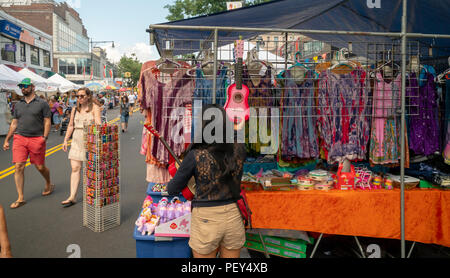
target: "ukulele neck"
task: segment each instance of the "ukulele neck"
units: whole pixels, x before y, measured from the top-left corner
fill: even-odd
[[[242,82],[243,66],[243,60],[242,58],[238,58],[237,60],[236,69],[236,88],[239,90],[243,89],[242,88],[243,80]]]

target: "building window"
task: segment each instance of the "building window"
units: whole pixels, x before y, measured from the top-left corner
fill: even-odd
[[[35,65],[40,66],[40,57],[39,48],[32,46],[30,46],[31,62],[31,64]]]
[[[12,62],[14,63],[16,62],[15,55],[15,47],[14,40],[8,38],[3,36],[0,36],[1,60]]]
[[[65,75],[66,73],[67,75],[67,63],[65,59],[59,59],[59,73],[61,73]]]
[[[89,39],[81,34],[74,31],[65,25],[65,24],[60,21],[58,31],[58,51],[63,52],[89,52]]]
[[[76,60],[74,59],[67,59],[67,74],[71,74],[72,75],[76,74]]]
[[[43,59],[44,67],[50,68],[51,66],[51,61],[50,52],[48,51],[43,50]]]
[[[20,61],[22,62],[26,62],[26,45],[24,43],[20,43]]]

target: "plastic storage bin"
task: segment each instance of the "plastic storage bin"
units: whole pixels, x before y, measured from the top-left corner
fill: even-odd
[[[136,252],[137,258],[191,258],[192,256],[191,248],[188,244],[190,238],[166,238],[171,241],[156,241],[154,236],[143,236],[138,232],[136,227],[135,227],[133,236],[136,241]]]
[[[137,258],[191,258],[192,256],[191,248],[188,244],[190,238],[179,238],[175,237],[165,238],[158,238],[161,239],[167,239],[164,241],[156,241],[156,236],[142,236],[137,229],[136,225],[134,228],[133,238],[136,240],[136,252]],[[174,196],[165,195],[160,192],[153,192],[152,189],[154,183],[149,183],[148,188],[146,193],[152,197],[154,203],[158,203],[163,197],[167,197],[171,201]],[[181,201],[185,202],[186,200],[182,195],[178,195]]]

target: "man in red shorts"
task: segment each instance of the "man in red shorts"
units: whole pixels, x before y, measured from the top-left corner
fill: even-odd
[[[18,194],[18,200],[11,205],[12,210],[18,208],[26,204],[24,197],[24,170],[29,156],[30,163],[35,165],[36,169],[41,173],[46,182],[45,190],[41,195],[47,196],[53,193],[55,186],[51,184],[49,170],[45,165],[46,143],[51,126],[51,112],[48,103],[36,96],[34,86],[29,78],[26,78],[18,85],[22,90],[24,97],[21,101],[16,104],[14,109],[13,118],[8,135],[6,137],[3,148],[5,151],[10,149],[9,140],[14,136],[12,152],[13,152],[13,162],[15,165],[15,181]]]

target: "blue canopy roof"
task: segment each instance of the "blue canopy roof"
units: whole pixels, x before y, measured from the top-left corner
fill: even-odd
[[[262,28],[341,31],[372,32],[401,32],[402,0],[277,0],[271,2],[230,11],[162,24],[167,25],[210,26],[229,27]],[[408,11],[407,32],[412,33],[435,34],[450,34],[450,6],[448,1],[434,0],[408,0]],[[189,53],[199,49],[198,40],[211,39],[211,31],[177,30],[167,30],[155,29],[156,41],[160,50],[164,47],[164,40],[171,39],[175,42],[174,54]],[[304,34],[314,39],[333,43],[334,46],[341,47],[347,46],[349,42],[378,42],[382,43],[391,42],[393,38],[385,37],[373,37],[335,34],[331,35],[315,34]],[[450,55],[450,39],[417,39],[425,46],[433,45],[437,47],[433,55]],[[246,39],[256,36],[258,32],[231,32],[219,31],[221,46],[241,36]],[[364,54],[366,49],[355,47],[354,52],[358,54]],[[178,40],[188,40],[183,42]]]

